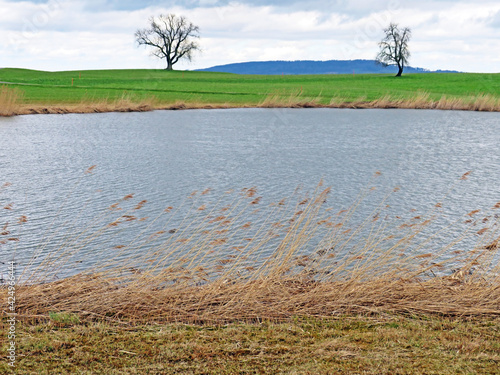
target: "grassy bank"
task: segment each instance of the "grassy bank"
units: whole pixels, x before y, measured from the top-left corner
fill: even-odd
[[[13,83],[8,87],[17,87],[23,94],[17,102],[18,106],[15,113],[51,113],[121,111],[138,111],[156,109],[257,107],[338,107],[361,108],[427,108],[496,111],[500,110],[500,74],[413,74],[397,78],[386,75],[312,75],[290,76],[261,76],[203,72],[151,70],[122,70],[46,72],[18,69],[0,69],[0,81]]]
[[[169,324],[155,325],[138,325],[103,322],[85,324],[78,321],[76,315],[52,314],[38,323],[20,323],[17,328],[19,357],[16,366],[17,373],[30,374],[248,374],[447,374],[496,374],[500,363],[500,321],[488,319],[461,321],[446,318],[390,317],[342,317],[338,319],[322,320],[296,317],[285,323],[262,322],[258,324],[200,325]],[[0,360],[0,372],[7,374],[11,372],[4,360]]]
[[[317,374],[340,373],[436,373],[495,373],[499,363],[500,273],[500,233],[498,212],[500,204],[463,214],[455,224],[465,224],[464,231],[438,247],[432,242],[444,229],[433,227],[447,201],[437,202],[428,213],[391,214],[386,197],[363,218],[355,217],[379,175],[378,173],[350,208],[330,207],[331,190],[319,184],[314,192],[297,191],[294,196],[267,203],[255,187],[225,192],[222,197],[208,190],[191,193],[180,206],[162,208],[156,217],[146,218],[141,213],[148,202],[127,194],[86,225],[49,235],[45,241],[57,241],[54,252],[33,251],[35,264],[30,270],[19,270],[15,293],[18,324],[16,333],[19,373],[184,373],[189,374],[278,373]],[[12,216],[0,233],[2,244],[21,241],[15,235],[31,218]],[[69,277],[59,276],[82,262],[94,261],[94,265]],[[133,242],[121,243],[124,232],[134,232]],[[0,300],[8,301],[8,289],[0,286]],[[1,328],[5,333],[9,324],[4,317]],[[12,203],[3,208],[14,216]],[[107,235],[111,242],[94,242]],[[45,248],[48,242],[41,241],[40,248]],[[457,183],[467,179],[467,172]],[[8,368],[4,360],[0,369]]]

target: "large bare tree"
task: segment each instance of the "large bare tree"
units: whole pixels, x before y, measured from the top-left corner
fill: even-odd
[[[194,39],[199,38],[199,28],[190,22],[183,16],[179,17],[173,14],[164,15],[162,14],[157,17],[152,16],[149,20],[150,28],[136,30],[135,36],[137,43],[141,45],[149,46],[153,48],[152,55],[166,60],[167,70],[173,70],[173,65],[181,59],[186,59],[191,61],[194,52],[200,49],[198,44]]]
[[[377,62],[385,66],[394,65],[398,66],[398,72],[396,76],[399,77],[402,75],[404,67],[407,66],[410,56],[410,52],[408,46],[409,41],[411,37],[411,30],[408,28],[399,29],[398,25],[392,22],[384,31],[385,35],[384,39],[379,43],[380,51],[376,58]]]

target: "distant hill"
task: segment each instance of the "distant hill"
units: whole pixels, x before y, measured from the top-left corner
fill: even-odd
[[[354,73],[359,74],[379,73],[396,74],[398,68],[393,66],[385,67],[376,63],[375,60],[341,60],[315,61],[303,60],[301,61],[272,61],[250,62],[236,63],[216,66],[204,69],[198,69],[198,71],[223,72],[229,73],[242,74],[276,75],[285,74],[290,75],[307,74],[350,74]],[[404,73],[454,72],[457,71],[446,71],[442,70],[436,71],[432,71],[421,68],[405,67]]]

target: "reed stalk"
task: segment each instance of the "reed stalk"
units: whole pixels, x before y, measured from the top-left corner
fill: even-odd
[[[141,229],[129,244],[101,249],[107,260],[86,270],[57,280],[55,274],[71,268],[71,259],[100,254],[83,252],[88,244],[104,235],[114,234],[116,239],[142,221],[139,212],[147,202],[135,202],[133,196],[127,196],[109,208],[78,235],[70,234],[30,272],[25,272],[20,280],[16,298],[18,313],[25,318],[46,316],[50,311],[75,313],[82,317],[145,322],[215,322],[272,320],[283,321],[295,316],[329,317],[345,314],[434,314],[458,317],[500,315],[499,224],[493,213],[500,208],[500,201],[489,213],[489,221],[468,212],[461,220],[473,218],[464,233],[431,252],[426,251],[439,229],[429,230],[437,217],[435,212],[406,219],[384,219],[385,199],[361,221],[353,219],[369,194],[368,188],[349,209],[339,210],[327,205],[331,190],[319,184],[314,192],[265,205],[254,187],[222,196],[212,204],[203,193],[192,194],[178,210],[168,207]],[[1,287],[0,294],[6,294],[6,289]]]
[[[3,84],[0,88],[0,116],[6,116],[4,117],[13,116],[20,112],[20,106],[23,96],[22,92],[19,89],[10,87]]]

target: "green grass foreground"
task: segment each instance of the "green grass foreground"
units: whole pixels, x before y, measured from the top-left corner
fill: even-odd
[[[76,317],[51,314],[51,318],[39,323],[19,323],[17,329],[18,359],[15,372],[27,374],[312,374],[497,374],[500,363],[500,321],[493,320],[458,321],[444,318],[390,317],[345,317],[333,320],[323,320],[296,318],[285,323],[233,324],[219,326],[171,324],[165,325],[132,325],[113,323],[79,323]],[[2,357],[0,373],[13,373]]]
[[[318,106],[349,107],[386,107],[492,110],[500,110],[500,74],[441,74],[437,73],[421,74],[408,74],[396,79],[391,75],[263,75],[241,75],[206,72],[151,70],[107,70],[51,72],[8,68],[0,70],[0,82],[16,83],[7,85],[20,91],[19,109],[14,113],[79,112],[92,112],[120,110],[179,109],[186,108],[225,107],[314,107]]]

